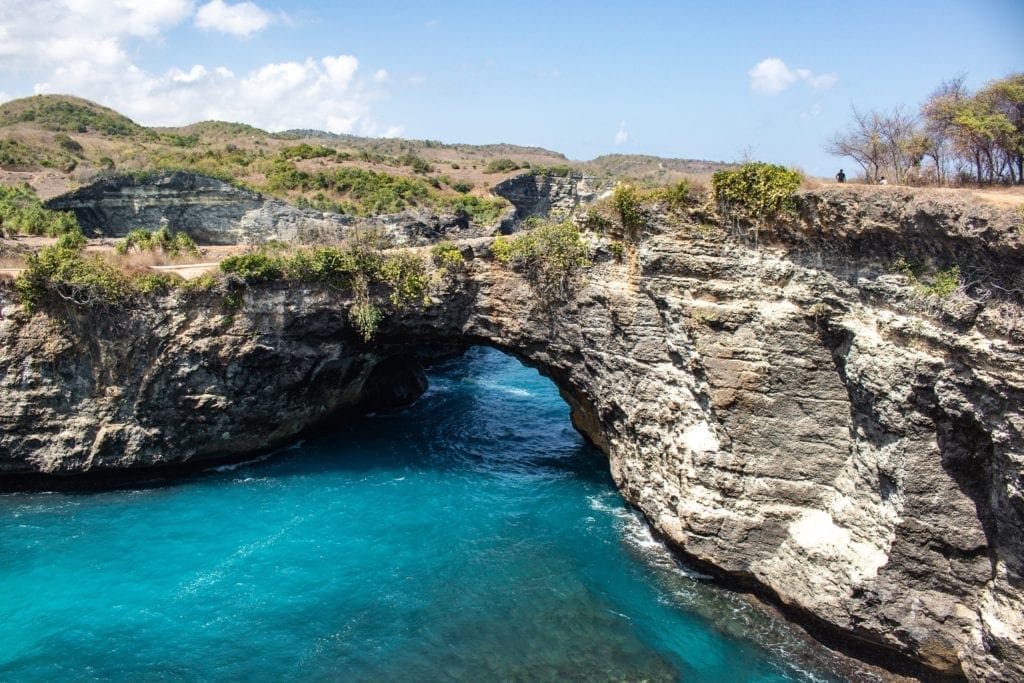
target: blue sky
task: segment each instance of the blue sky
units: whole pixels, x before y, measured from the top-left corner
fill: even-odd
[[[1024,68],[1024,1],[927,2],[572,2],[335,3],[205,0],[0,0],[0,101],[41,92],[67,92],[105,103],[148,125],[175,125],[211,118],[241,121],[271,129],[295,127],[473,143],[506,142],[547,147],[579,160],[616,152],[732,161],[749,157],[801,167],[812,174],[831,175],[842,162],[823,152],[825,138],[848,123],[850,107],[885,108],[901,103],[913,108],[943,80],[965,72],[971,88]]]

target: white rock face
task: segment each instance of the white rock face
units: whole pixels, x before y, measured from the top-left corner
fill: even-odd
[[[58,305],[27,318],[6,302],[0,322],[0,472],[9,486],[34,472],[76,475],[234,457],[281,442],[362,398],[380,361],[429,354],[433,345],[492,344],[537,367],[555,381],[572,410],[573,423],[606,452],[619,489],[673,545],[705,569],[757,588],[817,630],[915,661],[926,671],[990,680],[1024,680],[1024,328],[1014,316],[1021,303],[995,290],[985,301],[924,296],[891,266],[898,254],[936,263],[956,253],[962,272],[983,273],[1009,292],[1022,269],[1024,248],[1016,214],[885,192],[860,194],[853,190],[806,195],[802,222],[751,243],[700,220],[659,218],[619,262],[602,255],[570,298],[545,302],[524,278],[489,261],[487,239],[466,244],[475,254],[463,279],[436,292],[434,306],[392,311],[372,344],[364,344],[348,323],[346,295],[310,286],[263,285],[245,290],[241,309],[226,310],[222,293],[181,294],[120,311],[73,310]]]

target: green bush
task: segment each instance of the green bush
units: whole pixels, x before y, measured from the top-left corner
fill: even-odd
[[[785,213],[794,212],[796,207],[794,196],[802,181],[802,175],[781,166],[756,162],[745,164],[735,171],[718,171],[712,175],[713,197],[725,215],[741,215],[753,221],[775,220]]]
[[[940,298],[945,298],[951,295],[961,287],[961,273],[958,265],[954,265],[947,268],[936,270],[930,277],[925,273],[926,269],[922,264],[908,260],[901,255],[894,264],[894,269],[903,274],[910,282],[919,294],[927,296],[934,296]]]
[[[555,177],[568,177],[574,173],[574,169],[572,167],[562,164],[548,167],[542,166],[533,167],[532,172],[535,175],[543,175]]]
[[[621,262],[623,259],[625,250],[622,242],[615,241],[610,243],[609,248],[616,262]]]
[[[194,241],[186,232],[170,232],[165,226],[158,230],[152,232],[145,229],[137,229],[130,232],[115,248],[116,252],[123,255],[133,250],[138,252],[153,251],[160,251],[169,256],[175,257],[183,255],[192,256],[198,256],[200,252]]]
[[[457,181],[450,183],[450,187],[457,192],[462,193],[468,193],[473,189],[474,185],[472,182],[466,181]]]
[[[630,233],[635,233],[644,223],[646,216],[641,204],[641,194],[634,186],[620,182],[614,189],[611,200],[613,207],[619,216],[623,227]]]
[[[66,233],[56,243],[26,258],[26,267],[15,283],[16,290],[24,306],[30,311],[51,294],[55,294],[62,300],[85,306],[115,305],[124,302],[139,290],[133,280],[97,255],[83,253],[86,241],[80,233]]]
[[[70,232],[80,232],[80,227],[73,213],[48,210],[43,207],[33,188],[26,183],[13,186],[0,186],[0,230],[4,233],[56,236]]]
[[[415,302],[430,303],[426,295],[428,282],[424,260],[411,252],[399,252],[388,256],[380,263],[377,275],[378,279],[390,287],[390,301],[394,307],[401,308],[406,302]]]
[[[492,245],[492,253],[497,261],[523,273],[547,296],[565,296],[575,283],[583,268],[589,265],[588,249],[579,232],[571,222],[566,221],[558,224],[546,224],[528,232],[523,232],[511,237],[498,237]]]
[[[261,250],[255,252],[233,255],[226,258],[220,262],[220,269],[226,273],[239,275],[248,282],[259,282],[273,280],[282,278],[286,269],[286,263],[283,257],[270,254],[265,251]]]
[[[336,155],[336,150],[322,145],[314,147],[306,143],[302,143],[298,145],[282,148],[278,153],[278,157],[283,160],[300,159],[304,160],[307,159],[328,157]]]
[[[424,174],[432,172],[435,168],[429,163],[420,157],[410,153],[399,158],[398,160],[402,165],[409,166],[415,173]]]
[[[485,167],[483,173],[488,174],[503,173],[516,170],[520,168],[519,164],[512,160],[507,158],[500,158],[489,161]]]
[[[442,268],[448,271],[458,270],[464,267],[465,261],[464,257],[459,247],[455,243],[448,241],[442,241],[432,246],[431,251],[431,257],[433,262],[438,268]]]
[[[384,314],[378,306],[369,302],[361,302],[353,304],[348,311],[349,318],[353,325],[358,330],[365,341],[370,341],[375,334],[380,323],[384,318]]]
[[[470,195],[464,195],[456,197],[444,198],[438,201],[441,208],[449,208],[457,214],[464,216],[470,221],[483,225],[488,225],[496,222],[508,205],[506,201],[500,198],[488,199]]]
[[[689,182],[684,179],[675,184],[662,189],[660,192],[661,197],[664,198],[670,209],[674,210],[678,210],[685,207],[690,200],[690,194],[691,190]]]
[[[62,149],[72,154],[79,155],[83,152],[83,148],[81,144],[67,135],[59,132],[54,138],[55,143]]]

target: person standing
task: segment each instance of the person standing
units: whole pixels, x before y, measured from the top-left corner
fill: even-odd
[[[836,179],[838,183],[845,183],[846,178],[846,174],[845,174],[843,169],[840,169],[838,173],[836,175]]]

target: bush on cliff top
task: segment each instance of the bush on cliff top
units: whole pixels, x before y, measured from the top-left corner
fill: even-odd
[[[411,303],[427,303],[429,279],[424,258],[410,252],[398,252],[389,254],[358,244],[347,248],[321,247],[287,254],[277,250],[266,248],[253,252],[231,256],[221,262],[220,269],[224,272],[238,275],[251,283],[276,280],[315,283],[352,295],[353,301],[349,309],[349,320],[367,342],[372,338],[385,314],[374,300],[371,287],[386,288],[388,300],[392,308],[399,309]]]
[[[27,258],[25,271],[16,279],[15,287],[23,304],[30,312],[49,295],[55,295],[65,301],[84,306],[116,305],[125,301],[141,289],[136,281],[98,255],[84,253],[86,239],[78,232],[64,234],[56,243]]]
[[[47,210],[43,207],[34,189],[26,183],[12,186],[0,186],[0,233],[57,236],[71,232],[80,232],[79,223],[72,212]]]
[[[117,245],[116,252],[123,255],[133,250],[140,252],[152,252],[159,251],[169,256],[175,257],[184,255],[189,256],[198,256],[200,252],[195,242],[186,232],[172,232],[164,227],[156,231],[151,231],[144,229],[137,229],[130,232],[123,241]]]
[[[522,232],[513,237],[498,237],[492,245],[492,253],[497,261],[525,274],[546,296],[564,297],[577,279],[582,269],[589,265],[588,249],[577,228],[568,221],[557,224],[544,224],[528,232]]]
[[[796,211],[794,196],[802,181],[802,175],[781,166],[756,162],[748,163],[733,171],[718,171],[712,175],[712,188],[715,201],[726,216],[741,217],[758,222],[777,220],[782,214]]]

